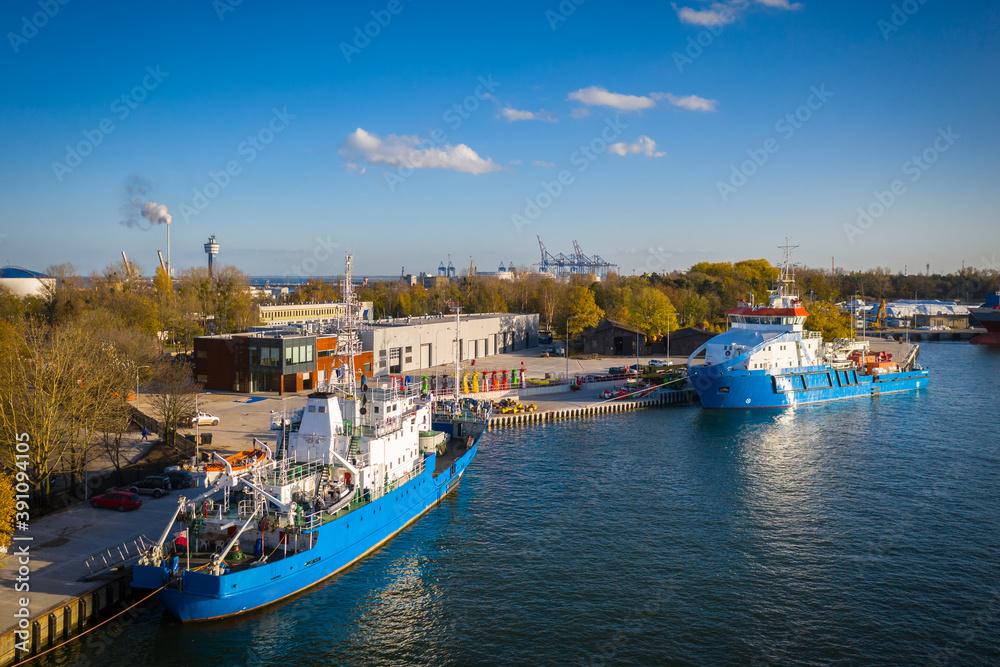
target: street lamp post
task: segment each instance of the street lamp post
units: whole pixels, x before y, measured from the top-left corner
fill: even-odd
[[[139,385],[139,370],[143,368],[147,368],[151,366],[145,365],[136,367],[136,387],[135,398],[136,404],[138,407]]]
[[[566,377],[568,383],[569,377],[569,321],[572,319],[578,319],[578,316],[574,315],[567,318],[566,331],[566,346],[564,352],[566,360]]]

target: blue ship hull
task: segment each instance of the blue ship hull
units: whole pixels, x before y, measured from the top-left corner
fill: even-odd
[[[395,490],[336,520],[322,525],[311,532],[316,538],[315,546],[298,554],[256,567],[252,567],[221,576],[187,570],[183,572],[180,589],[170,587],[159,591],[158,595],[166,610],[183,622],[215,619],[245,612],[268,605],[312,586],[338,573],[379,547],[438,503],[457,486],[465,469],[475,456],[478,444],[472,446],[448,469],[434,477],[436,455],[428,455],[423,472]],[[134,566],[132,584],[134,588],[159,589],[168,581],[169,573],[164,567]],[[309,539],[310,533],[303,533],[298,539]]]
[[[779,373],[765,370],[729,370],[726,364],[689,367],[689,376],[704,407],[725,409],[780,408],[913,390],[925,387],[929,384],[929,370],[917,370],[872,376],[862,375],[853,370],[836,370],[828,365],[823,365],[784,369]]]

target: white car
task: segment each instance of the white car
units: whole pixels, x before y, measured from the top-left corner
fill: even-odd
[[[651,359],[648,364],[651,367],[666,367],[669,365],[667,361],[656,359]]]
[[[194,415],[184,418],[183,421],[186,425],[192,426],[196,425],[203,426],[207,425],[216,426],[221,422],[218,417],[202,411],[199,411]]]

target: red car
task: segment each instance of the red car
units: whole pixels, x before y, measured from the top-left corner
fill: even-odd
[[[102,507],[117,509],[120,512],[137,509],[142,506],[142,500],[137,494],[125,491],[111,491],[102,495],[93,497],[90,501],[91,506],[95,508]]]

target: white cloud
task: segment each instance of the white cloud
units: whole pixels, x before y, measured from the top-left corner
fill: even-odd
[[[360,166],[358,164],[351,162],[346,162],[346,168],[350,171],[363,174],[366,173],[366,167]]]
[[[731,6],[721,3],[714,3],[711,9],[697,10],[685,7],[680,7],[672,3],[674,9],[682,23],[709,27],[725,25],[731,23],[736,20],[737,16],[736,12]]]
[[[790,3],[789,0],[756,0],[760,4],[768,7],[789,10],[797,10],[802,8],[801,3]]]
[[[630,154],[642,154],[648,157],[662,157],[667,154],[664,152],[657,152],[655,141],[645,135],[641,135],[635,143],[629,144],[623,142],[615,143],[607,147],[608,152],[622,156]]]
[[[640,110],[654,107],[656,103],[652,97],[628,95],[610,92],[603,87],[591,86],[570,93],[566,99],[577,101],[589,106],[605,106],[624,111]]]
[[[751,8],[751,4],[746,0],[725,0],[717,2],[713,2],[709,9],[695,9],[687,7],[678,7],[675,3],[671,3],[680,21],[687,24],[708,27],[722,26],[732,23],[738,19],[743,11]],[[758,5],[774,9],[789,10],[797,10],[802,8],[802,4],[788,0],[752,0]]]
[[[500,109],[500,115],[509,122],[531,120],[537,120],[549,122],[557,122],[557,119],[552,112],[547,111],[543,109],[536,112],[515,109],[509,106]]]
[[[486,173],[503,169],[489,158],[482,158],[472,149],[464,144],[453,145],[449,144],[437,145],[428,139],[423,140],[416,136],[391,134],[384,139],[359,128],[347,136],[338,153],[346,160],[393,167],[422,168],[440,168],[475,174]]]
[[[533,161],[531,165],[549,168],[554,168],[555,164],[551,162],[543,161]]]
[[[678,96],[668,93],[653,92],[646,96],[627,95],[610,92],[602,87],[594,86],[571,92],[566,99],[574,100],[590,106],[605,106],[617,109],[621,111],[630,111],[646,109],[655,107],[660,100],[667,100],[670,104],[692,111],[714,111],[717,101],[700,97],[696,95]],[[582,117],[589,114],[589,110],[582,108],[577,108],[572,111],[572,117]]]
[[[514,159],[516,160],[511,160],[510,159],[509,164],[514,165],[519,165],[523,162],[519,159]]]
[[[670,104],[688,110],[693,111],[712,112],[716,110],[717,100],[710,100],[696,95],[678,96],[668,93],[664,96]]]
[[[583,118],[588,116],[591,114],[590,110],[585,107],[576,107],[571,112],[571,117],[576,118]]]

